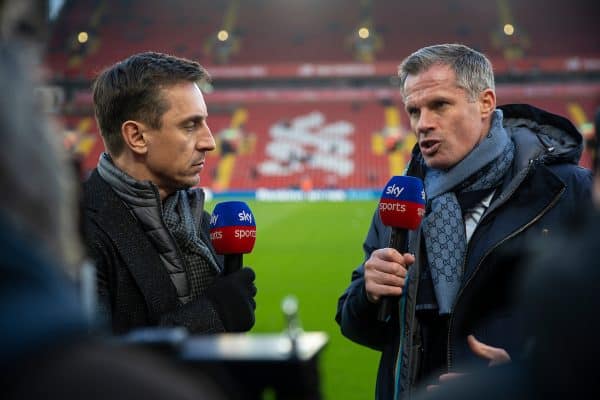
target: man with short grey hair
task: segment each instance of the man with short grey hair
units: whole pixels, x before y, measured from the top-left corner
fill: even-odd
[[[376,212],[363,247],[365,251],[364,262],[353,272],[351,284],[339,300],[336,318],[344,335],[354,341],[382,352],[377,383],[377,399],[407,398],[417,385],[436,384],[439,376],[461,371],[464,364],[481,358],[487,366],[507,362],[524,348],[524,339],[519,336],[513,303],[513,292],[523,272],[506,255],[514,254],[532,239],[551,234],[565,219],[577,213],[577,209],[591,205],[591,172],[577,166],[582,149],[582,136],[568,120],[528,105],[509,105],[497,107],[492,65],[483,54],[460,44],[443,44],[422,48],[405,59],[400,66],[401,91],[411,127],[418,140],[406,173],[423,179],[427,199],[426,212],[419,231],[409,233],[406,254],[389,247],[391,229],[384,226]],[[384,295],[393,297],[393,309],[385,323],[377,319],[378,305]]]

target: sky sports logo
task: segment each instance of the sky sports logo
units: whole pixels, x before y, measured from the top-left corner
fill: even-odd
[[[385,190],[385,194],[389,196],[394,196],[392,197],[398,198],[401,196],[405,189],[405,187],[397,186],[395,183],[390,186],[387,186]],[[422,199],[424,203],[426,199],[426,195],[424,189],[422,189],[420,194]]]
[[[234,239],[256,238],[256,229],[252,228],[248,229],[240,229],[234,229]],[[210,233],[210,237],[211,241],[223,239],[224,235],[222,230],[216,230]]]
[[[236,239],[255,238],[256,238],[256,230],[254,229],[236,229],[234,232],[234,236]]]
[[[402,213],[406,212],[406,204],[401,203],[397,202],[380,202],[379,205],[379,212],[383,211],[402,212]]]
[[[379,204],[379,212],[387,212],[389,211],[394,212],[398,212],[403,213],[408,211],[409,205],[403,202],[397,202],[381,201]],[[425,213],[425,209],[421,206],[415,204],[411,207],[411,212],[415,213],[414,212],[416,207],[416,212],[419,217],[423,217]]]
[[[253,217],[251,213],[248,213],[244,211],[246,210],[242,210],[242,212],[238,213],[238,217],[240,222],[246,222],[246,221],[251,224],[252,224],[253,220]]]
[[[385,193],[388,195],[394,196],[394,197],[398,198],[406,188],[402,187],[396,186],[396,184],[391,185],[393,186],[388,186],[386,189]]]
[[[237,218],[239,222],[246,222],[250,224],[253,224],[253,214],[249,213],[244,210],[243,210],[237,214]],[[210,220],[210,226],[214,227],[218,225],[217,224],[219,220],[220,215],[218,214],[212,214]],[[227,224],[227,222],[224,223]]]

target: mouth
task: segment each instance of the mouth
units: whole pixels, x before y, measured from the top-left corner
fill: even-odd
[[[192,164],[192,168],[197,169],[195,168],[202,169],[204,167],[205,163],[205,162],[203,159]]]
[[[432,139],[425,139],[418,143],[422,154],[425,156],[431,156],[435,154],[438,150],[441,144],[442,143],[438,140]]]

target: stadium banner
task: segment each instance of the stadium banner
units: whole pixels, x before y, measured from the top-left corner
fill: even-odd
[[[351,77],[387,77],[396,76],[399,62],[391,61],[380,61],[372,63],[283,63],[240,65],[223,66],[219,65],[205,65],[213,79],[268,78],[328,78]],[[495,74],[517,74],[535,72],[585,72],[600,71],[600,59],[596,58],[576,57],[530,57],[516,60],[492,59]]]
[[[328,201],[334,202],[345,201],[367,201],[379,199],[381,189],[329,189],[305,191],[297,189],[259,189],[255,191],[233,191],[215,192],[207,188],[203,188],[206,201],[253,200],[271,202]]]
[[[220,104],[290,102],[349,102],[383,100],[402,100],[398,88],[370,88],[328,88],[324,89],[316,88],[272,89],[216,89],[212,92],[206,94],[206,98],[211,104]],[[552,98],[596,98],[600,92],[600,83],[571,82],[567,83],[510,84],[496,84],[496,92],[498,97],[506,99],[511,98],[517,98],[525,101],[541,97]],[[92,92],[88,89],[75,92],[73,102],[75,108],[85,109],[92,106]]]

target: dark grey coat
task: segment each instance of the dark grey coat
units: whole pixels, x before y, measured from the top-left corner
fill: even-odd
[[[95,169],[83,186],[84,218],[84,235],[87,249],[97,268],[99,301],[103,313],[111,325],[114,333],[123,333],[135,328],[149,326],[184,326],[190,331],[196,333],[208,333],[214,331],[210,319],[214,317],[214,307],[209,298],[201,297],[182,305],[178,299],[177,292],[157,251],[150,241],[139,223],[123,202],[100,176]],[[204,210],[202,221],[203,230],[208,238],[210,215]],[[222,257],[214,255],[222,266]],[[214,254],[214,250],[208,240],[208,245]]]

